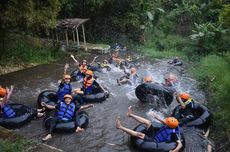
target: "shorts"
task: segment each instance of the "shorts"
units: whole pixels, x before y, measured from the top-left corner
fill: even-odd
[[[148,128],[148,129],[145,134],[144,140],[147,141],[154,141],[154,138],[153,137],[155,133],[155,130],[152,125]]]

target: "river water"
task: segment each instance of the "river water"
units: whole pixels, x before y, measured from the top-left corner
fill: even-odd
[[[116,67],[112,66],[112,71],[108,72],[96,73],[98,77],[98,82],[107,87],[111,92],[110,96],[104,103],[95,103],[95,108],[87,110],[90,120],[88,127],[84,133],[61,134],[55,133],[52,139],[46,143],[50,145],[66,151],[72,152],[74,151],[79,152],[83,151],[96,152],[98,151],[103,152],[111,152],[122,151],[126,152],[135,151],[129,143],[129,136],[114,127],[116,116],[120,116],[123,125],[129,128],[134,128],[138,123],[131,119],[126,117],[127,108],[131,105],[135,114],[152,119],[148,116],[148,112],[153,108],[151,104],[142,104],[136,97],[134,92],[135,86],[126,85],[118,86],[116,80],[123,75],[123,71]],[[36,101],[39,94],[42,90],[48,89],[57,90],[58,80],[62,77],[64,62],[59,62],[57,63],[42,65],[19,71],[0,76],[0,84],[8,86],[12,84],[15,85],[15,89],[11,99],[12,102],[22,103],[36,108]],[[147,62],[143,60],[140,60],[141,66],[138,70],[139,76],[145,76],[149,74],[153,76],[154,80],[161,83],[163,80],[164,75],[170,72],[175,74],[178,76],[179,82],[176,87],[178,91],[185,91],[190,93],[194,99],[201,103],[205,103],[206,100],[203,92],[197,88],[197,82],[189,76],[184,67],[174,67],[167,64],[167,60],[156,60],[153,62]],[[185,152],[204,152],[206,149],[206,144],[199,134],[201,131],[191,128],[183,128],[186,141]],[[33,120],[33,121],[19,129],[15,130],[20,134],[22,134],[29,138],[41,142],[42,137],[46,136],[46,130],[43,126],[43,119]],[[159,109],[155,110],[162,118],[170,114],[171,110],[177,105],[175,99],[172,104],[166,109]],[[66,63],[70,63],[70,71],[74,70],[73,62],[69,59],[65,59]],[[80,87],[79,83],[73,83],[73,87]],[[99,60],[105,59],[105,56],[100,56]]]

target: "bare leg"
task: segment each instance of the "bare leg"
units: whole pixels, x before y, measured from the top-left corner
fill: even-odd
[[[146,135],[140,132],[134,131],[123,126],[122,126],[120,121],[118,117],[116,120],[116,125],[115,123],[116,128],[121,130],[125,132],[129,135],[143,139],[144,139],[145,136]]]
[[[84,128],[80,128],[79,125],[76,130],[76,132],[83,132],[84,130]]]
[[[151,125],[151,121],[142,117],[138,116],[134,114],[133,113],[131,108],[133,107],[131,106],[129,106],[128,109],[127,116],[130,117],[131,117],[137,121],[141,123],[143,123],[147,126],[147,130]]]

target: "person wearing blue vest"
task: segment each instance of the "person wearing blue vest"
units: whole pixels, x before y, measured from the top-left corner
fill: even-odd
[[[4,90],[4,94],[2,93],[0,93],[1,94],[0,97],[0,111],[3,115],[4,118],[11,118],[16,116],[16,113],[12,107],[11,109],[11,106],[6,103],[8,102],[14,88],[14,85],[13,87],[12,85],[10,89],[6,88],[6,89],[1,87],[1,90]]]
[[[57,95],[59,101],[57,102],[63,101],[64,99],[64,95],[67,94],[71,94],[72,92],[72,85],[70,83],[71,76],[67,74],[65,74],[63,78],[63,81],[59,84],[58,88]]]
[[[72,96],[70,94],[66,94],[64,97],[64,101],[62,101],[56,106],[52,106],[47,104],[43,102],[42,101],[42,105],[50,109],[56,109],[57,111],[55,117],[50,118],[52,119],[51,122],[50,127],[48,131],[48,135],[41,140],[45,141],[51,139],[52,137],[53,130],[54,130],[57,123],[61,121],[70,121],[74,119],[77,111],[80,110],[86,109],[92,107],[94,107],[94,105],[92,104],[81,106],[72,101]],[[76,132],[80,132],[85,130],[84,129],[77,126],[76,131]]]
[[[178,152],[182,147],[183,146],[180,138],[181,135],[180,134],[179,123],[177,119],[173,117],[167,117],[167,118],[163,120],[159,118],[156,114],[152,112],[151,115],[159,121],[164,124],[164,126],[160,128],[156,133],[152,125],[151,121],[139,116],[136,115],[132,113],[131,105],[128,109],[127,116],[132,118],[141,123],[145,124],[147,128],[147,130],[146,134],[129,129],[123,126],[122,125],[120,120],[119,117],[116,119],[116,128],[121,130],[125,132],[129,135],[134,136],[141,139],[148,141],[153,141],[157,143],[159,143],[169,141],[173,141],[177,142],[177,147],[174,149],[170,150],[170,152]]]

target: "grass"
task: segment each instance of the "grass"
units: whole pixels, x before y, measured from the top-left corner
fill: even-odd
[[[208,87],[209,87],[212,94],[212,97],[210,102],[209,105],[214,111],[214,115],[217,120],[218,120],[216,125],[230,131],[230,102],[226,102],[230,99],[230,69],[230,62],[227,60],[221,57],[214,55],[209,55],[209,56],[202,58],[200,62],[198,63],[199,67],[200,68],[195,68],[193,69],[193,73],[196,79],[200,81],[200,86],[204,89]],[[217,123],[220,122],[220,124]]]
[[[138,52],[140,53],[144,53],[145,56],[153,58],[172,58],[176,56],[181,57],[179,58],[183,57],[181,58],[185,57],[185,54],[184,53],[180,51],[172,50],[159,51],[154,48],[147,48],[144,46],[140,46],[142,47],[138,47]]]
[[[0,151],[3,152],[21,152],[25,150],[27,148],[29,148],[27,147],[33,143],[27,140],[21,139],[17,139],[17,140],[13,142],[5,139],[0,139]]]
[[[173,35],[164,36],[158,33],[153,37],[151,36],[145,44],[141,46],[138,46],[137,49],[139,53],[143,53],[146,56],[153,58],[172,58],[176,56],[183,58],[185,57],[185,52],[183,51],[182,50],[187,42],[187,40],[186,39],[179,36]]]
[[[222,57],[214,55],[210,55],[201,59],[200,62],[196,63],[193,68],[192,72],[196,79],[200,81],[200,86],[205,90],[210,92],[211,97],[209,101],[208,106],[211,110],[214,116],[214,127],[213,125],[214,131],[213,136],[218,145],[219,143],[224,145],[220,151],[224,151],[230,148],[229,141],[230,140],[228,136],[230,135],[230,101],[229,103],[230,95],[230,62],[229,58],[230,54],[229,53],[224,57]],[[226,145],[224,144],[227,143]]]
[[[38,38],[33,38],[29,36],[28,36],[12,34],[8,36],[7,37],[7,42],[5,45],[5,50],[3,54],[0,55],[1,65],[23,64],[31,64],[31,63],[35,64],[48,63],[54,61],[59,57],[59,54],[56,47],[55,49],[54,47],[43,40]]]

